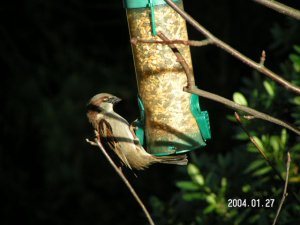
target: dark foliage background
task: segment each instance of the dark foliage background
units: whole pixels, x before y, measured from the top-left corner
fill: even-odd
[[[115,173],[110,167],[101,154],[85,143],[84,138],[94,135],[85,115],[85,106],[89,98],[99,92],[111,92],[125,100],[116,109],[130,121],[134,120],[138,115],[136,99],[136,85],[125,12],[121,1],[68,0],[60,1],[42,1],[38,0],[18,1],[13,0],[0,3],[0,41],[1,73],[0,92],[1,110],[0,125],[1,129],[0,158],[0,174],[1,224],[40,224],[145,224],[144,215]],[[216,35],[250,57],[259,60],[261,49],[271,51],[267,56],[267,65],[276,71],[280,62],[287,57],[299,36],[289,33],[285,38],[285,46],[273,41],[270,30],[277,24],[283,27],[288,26],[288,20],[283,16],[250,1],[215,1],[203,0],[201,1],[185,1],[186,10]],[[251,76],[252,70],[217,48],[211,46],[192,50],[196,79],[199,87],[231,98],[232,94],[241,84],[241,76]],[[128,176],[148,206],[148,198],[153,195],[167,201],[177,189],[173,182],[183,176],[176,167],[158,165],[138,174],[138,180],[129,171]],[[212,126],[213,139],[204,150],[210,154],[221,154],[229,151],[236,143],[231,139],[232,125],[226,119],[226,115],[231,112],[220,105],[201,99],[202,108],[209,110]],[[203,39],[201,35],[188,26],[190,39]],[[300,8],[293,0],[284,3]],[[201,157],[202,152],[197,150],[196,155]]]

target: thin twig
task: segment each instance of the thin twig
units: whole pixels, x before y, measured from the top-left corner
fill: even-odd
[[[278,208],[272,225],[275,225],[277,221],[279,215],[283,204],[288,194],[287,191],[288,183],[289,173],[291,158],[290,153],[291,152],[287,151],[287,155],[286,170],[286,175],[284,189],[282,197]]]
[[[177,61],[180,63],[184,70],[186,74],[187,78],[187,87],[190,88],[194,88],[195,86],[195,81],[193,73],[189,66],[180,52],[174,44],[170,43],[168,45],[171,49],[177,58]],[[162,32],[158,32],[158,34],[157,35],[164,41],[168,42],[169,40]]]
[[[264,151],[257,143],[253,137],[254,136],[251,136],[249,132],[246,128],[242,123],[241,118],[240,120],[240,116],[236,111],[235,113],[235,117],[237,121],[240,125],[244,132],[246,133],[250,140],[251,141],[262,156],[264,159],[273,170],[275,173],[284,184],[286,182],[284,178],[283,178],[281,174],[276,168],[274,165],[269,159],[266,155]],[[292,191],[293,196],[294,196],[296,201],[300,204],[300,201],[298,197],[295,192]]]
[[[188,86],[184,88],[184,91],[195,94],[208,99],[218,102],[227,106],[233,109],[242,111],[255,117],[278,125],[286,128],[290,130],[299,135],[300,135],[300,130],[285,122],[269,115],[258,111],[254,109],[238,104],[223,97],[203,90],[197,88],[195,84],[195,80],[193,72],[189,68],[187,63],[184,58],[174,44],[168,44],[176,56],[178,60],[178,61],[182,66],[186,74],[187,78],[187,82]],[[165,41],[169,41],[169,39],[161,32],[158,33],[158,34],[160,38],[164,40]],[[264,55],[263,52],[262,55]]]
[[[182,66],[186,74],[188,86],[184,88],[184,91],[191,93],[196,94],[202,97],[207,98],[212,100],[223,104],[231,108],[245,112],[257,118],[271,122],[286,128],[294,132],[299,135],[300,135],[300,130],[294,127],[286,122],[283,121],[266,114],[245,106],[241,105],[240,105],[221,96],[199,89],[195,86],[195,81],[194,76],[192,72],[189,68],[184,58],[178,50],[174,44],[169,44],[169,46],[173,51],[177,58],[179,62]],[[168,41],[169,39],[161,32],[157,34],[161,37],[164,41]]]
[[[274,10],[278,12],[294,18],[300,20],[300,11],[298,10],[283,4],[277,1],[265,0],[253,0],[256,2],[269,8]]]
[[[246,128],[245,128],[241,121],[240,116],[236,111],[234,114],[237,122],[238,122],[245,133],[246,133],[250,140],[254,145],[257,149],[264,159],[273,170],[280,179],[284,182],[284,180],[280,173],[275,167],[273,164],[266,155],[264,151],[257,143],[253,137],[253,135],[252,137]]]
[[[176,47],[171,43],[167,43],[172,50],[176,56],[179,62],[182,66],[186,74],[188,81],[188,86],[184,88],[184,92],[185,91],[196,94],[202,97],[207,98],[212,100],[223,104],[231,108],[240,110],[248,113],[247,117],[251,117],[251,119],[255,118],[259,118],[276,124],[284,127],[294,132],[300,136],[300,130],[292,126],[285,122],[253,109],[245,106],[240,105],[223,97],[219,96],[215,94],[198,89],[195,85],[194,75],[189,68],[187,63],[184,58]],[[281,180],[281,181],[286,183],[280,173],[275,167],[270,160],[269,160],[264,152],[259,146],[254,139],[242,124],[239,115],[236,111],[235,114],[237,120],[251,141],[256,147],[260,153],[267,162],[271,167],[276,174]],[[160,38],[167,42],[170,40],[160,31],[158,34]],[[266,56],[265,52],[263,50],[261,58],[261,63],[263,64],[265,60]],[[299,204],[300,202],[297,195],[293,191],[292,193]]]
[[[212,41],[208,39],[203,40],[199,41],[193,40],[183,40],[177,39],[160,41],[152,39],[142,39],[133,37],[130,41],[131,41],[132,44],[142,43],[153,44],[160,44],[164,45],[175,44],[192,46],[196,47],[200,47],[205,46],[213,43],[212,42]]]
[[[284,127],[297,134],[298,135],[300,135],[300,130],[297,128],[291,125],[286,122],[276,118],[269,115],[256,110],[236,103],[221,96],[196,88],[189,89],[185,88],[184,90],[190,93],[196,94],[200,96],[220,103],[235,110],[239,110],[251,115],[255,117],[278,125]]]
[[[204,35],[207,39],[211,40],[213,44],[220,48],[224,50],[244,63],[262,73],[269,77],[287,89],[292,91],[298,94],[300,94],[300,87],[297,86],[287,81],[280,76],[264,66],[262,66],[236,50],[229,45],[224,42],[216,37],[205,28],[188,14],[174,3],[172,0],[165,0],[166,4],[167,3],[179,14],[189,23],[197,30]]]
[[[85,140],[92,145],[97,145],[106,158],[117,173],[125,184],[131,193],[142,209],[149,222],[150,225],[155,225],[155,224],[150,214],[141,200],[130,183],[125,176],[121,170],[121,169],[118,168],[109,155],[108,155],[103,146],[101,143],[99,136],[97,139],[96,137],[94,142],[93,142],[87,139]]]
[[[261,56],[260,61],[259,65],[260,63],[260,66],[264,66],[264,65],[266,58],[266,53],[263,49]]]
[[[242,123],[240,116],[236,111],[234,114],[236,120],[240,125],[244,132],[246,133],[250,140],[251,141],[262,156],[275,173],[284,184],[284,187],[288,186],[286,182],[287,178],[284,180],[282,176],[270,160],[266,155],[264,151],[257,143],[246,128]],[[291,159],[290,158],[289,152],[287,152],[288,156],[287,161],[287,175],[288,173]],[[300,201],[296,193],[292,191],[293,196],[294,196],[296,201],[300,204]],[[286,189],[285,192],[283,193],[286,193]],[[275,224],[274,222],[273,225]]]

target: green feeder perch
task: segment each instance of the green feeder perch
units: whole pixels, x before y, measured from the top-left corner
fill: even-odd
[[[187,84],[186,74],[170,48],[166,45],[139,43],[132,46],[138,89],[138,102],[140,110],[140,119],[137,123],[138,129],[136,133],[138,137],[149,153],[159,156],[174,154],[179,154],[200,148],[206,145],[206,140],[211,138],[209,121],[207,112],[200,109],[198,96],[184,92],[183,89]],[[159,31],[163,32],[169,39],[175,39],[188,40],[186,25],[185,21],[170,7],[166,4],[164,0],[124,0],[124,4],[126,9],[130,35],[132,38],[161,40],[155,34]],[[179,45],[178,49],[188,64],[192,72],[193,69],[189,46],[185,46]],[[172,1],[183,9],[183,4],[181,0]]]

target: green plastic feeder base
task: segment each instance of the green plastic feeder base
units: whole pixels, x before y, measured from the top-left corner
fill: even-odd
[[[157,153],[152,153],[151,149],[149,149],[145,146],[148,151],[149,152],[156,156],[165,156],[175,154],[181,154],[201,148],[206,146],[206,140],[211,139],[211,135],[209,119],[208,112],[206,111],[201,111],[199,103],[199,99],[198,95],[191,94],[190,109],[193,115],[197,122],[198,126],[200,130],[201,138],[197,139],[200,141],[197,144],[193,141],[194,143],[187,145],[176,143],[168,143],[169,141],[164,142],[167,148],[169,152],[164,151]],[[137,127],[136,134],[141,144],[145,145],[146,141],[145,140],[145,111],[143,103],[140,97],[138,95],[138,104],[140,112],[140,120],[135,121],[135,126]],[[199,134],[195,134],[193,139],[194,141]],[[178,148],[178,144],[182,146],[181,148]]]

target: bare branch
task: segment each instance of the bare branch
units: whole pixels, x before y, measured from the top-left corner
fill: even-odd
[[[283,4],[277,1],[265,0],[253,0],[256,2],[269,8],[274,10],[278,12],[294,18],[300,20],[300,11],[298,10]]]
[[[95,140],[94,142],[87,139],[85,140],[89,143],[94,146],[95,145],[97,145],[106,158],[117,173],[125,184],[131,193],[142,209],[149,222],[150,225],[155,225],[155,224],[150,214],[141,200],[130,183],[127,179],[125,175],[123,174],[122,170],[118,168],[106,151],[101,143],[99,135],[97,135],[99,137],[95,138]]]
[[[257,143],[253,137],[252,137],[248,131],[243,125],[241,121],[240,116],[236,111],[234,114],[237,122],[238,122],[245,133],[246,133],[250,140],[254,145],[265,160],[269,165],[270,166],[271,166],[274,171],[281,180],[284,181],[284,180],[278,170],[276,170],[276,169],[271,162],[267,157],[263,150]]]
[[[178,44],[191,46],[198,47],[206,46],[207,45],[212,44],[212,41],[208,39],[206,39],[201,41],[191,40],[181,40],[179,39],[171,40],[157,41],[159,40],[149,39],[148,40],[144,39],[134,38],[136,37],[132,38],[131,39],[131,43],[134,44],[140,43],[155,44],[169,45],[170,44]]]
[[[297,134],[298,135],[300,135],[300,130],[284,121],[280,120],[269,115],[258,111],[254,109],[241,105],[238,104],[221,96],[196,88],[189,89],[185,88],[184,90],[190,93],[193,93],[205,98],[218,102],[231,108],[235,110],[239,110],[251,115],[255,117],[278,125],[284,127]]]
[[[284,189],[282,197],[278,208],[272,225],[275,225],[277,221],[279,215],[283,204],[288,194],[287,191],[288,183],[289,173],[291,158],[290,153],[291,152],[287,151],[287,155],[286,170],[286,175]]]
[[[178,62],[180,63],[184,70],[186,74],[187,78],[187,82],[188,88],[194,88],[195,86],[195,81],[194,76],[192,71],[187,63],[184,58],[174,44],[170,43],[168,44],[171,49],[177,58]],[[169,40],[162,32],[158,32],[158,36],[164,41],[166,41],[168,42]]]
[[[269,159],[266,155],[264,151],[257,143],[253,137],[254,136],[251,136],[249,132],[246,128],[242,123],[241,118],[240,120],[240,116],[236,111],[235,113],[235,117],[237,121],[240,125],[243,130],[247,135],[248,136],[250,141],[251,141],[262,156],[264,159],[272,169],[282,182],[285,184],[286,182],[279,171],[277,170],[275,166]],[[300,204],[300,201],[296,193],[292,191],[293,196],[294,196],[296,201]]]
[[[264,66],[264,65],[266,58],[266,52],[263,50],[261,54],[260,63],[259,62],[260,66]]]
[[[289,90],[290,90],[298,94],[300,94],[300,87],[297,86],[287,81],[280,76],[269,69],[252,60],[227,44],[221,40],[216,37],[205,28],[188,14],[180,8],[171,0],[165,0],[169,5],[189,23],[197,30],[201,33],[207,38],[212,41],[213,44],[220,48],[224,50],[244,63],[260,72],[264,74],[278,83]]]
[[[186,74],[188,86],[184,88],[184,91],[195,94],[208,99],[218,102],[227,106],[233,109],[238,110],[245,112],[250,115],[255,117],[278,125],[286,128],[290,130],[299,135],[300,135],[300,130],[297,128],[283,121],[273,117],[267,114],[263,113],[251,108],[238,104],[223,97],[197,88],[195,84],[195,80],[194,75],[190,69],[189,68],[184,58],[178,50],[174,44],[168,44],[176,56],[179,62],[182,66]],[[164,40],[165,41],[169,41],[169,39],[161,32],[158,33],[158,34],[160,38]],[[262,56],[263,60],[265,59],[265,55],[263,51]]]
[[[242,129],[247,135],[249,139],[253,144],[262,156],[264,159],[273,170],[280,179],[281,181],[285,182],[285,181],[278,170],[277,170],[273,164],[266,155],[264,151],[257,143],[253,137],[254,136],[251,136],[249,132],[242,123],[241,118],[240,120],[240,116],[236,111],[234,114],[237,122],[239,123]]]

